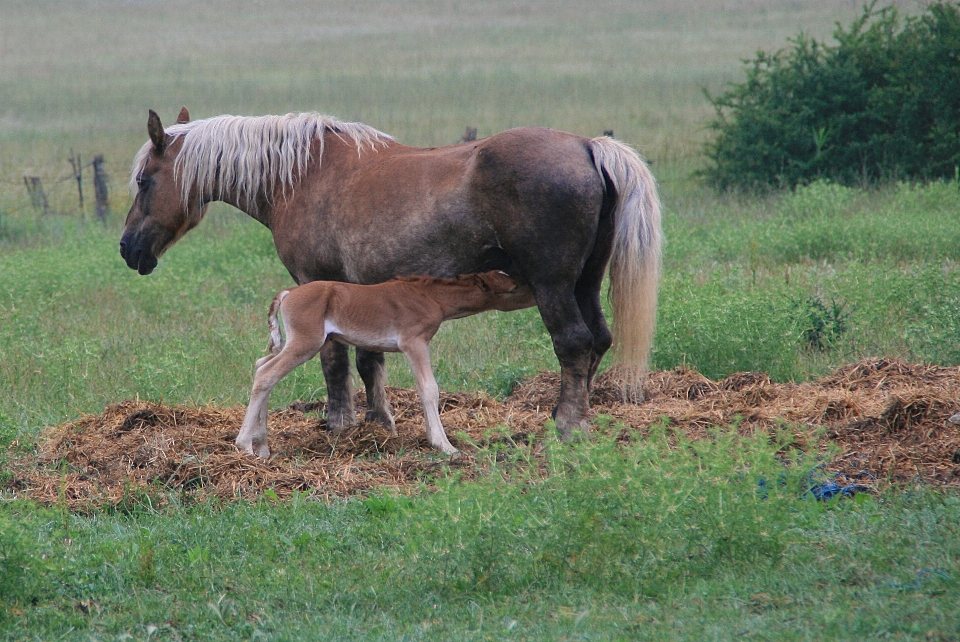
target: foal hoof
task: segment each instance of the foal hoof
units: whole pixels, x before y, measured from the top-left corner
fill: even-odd
[[[460,451],[451,445],[448,447],[444,446],[439,449],[445,454],[452,457],[460,453]]]
[[[269,459],[271,453],[267,444],[265,443],[259,446],[255,446],[253,443],[243,444],[237,442],[236,445],[239,449],[247,454],[260,457],[264,459]]]

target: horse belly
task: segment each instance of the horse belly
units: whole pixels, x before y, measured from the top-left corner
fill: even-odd
[[[399,352],[399,334],[391,328],[385,328],[381,330],[367,329],[344,329],[333,320],[325,319],[324,328],[327,339],[373,351],[386,352]]]

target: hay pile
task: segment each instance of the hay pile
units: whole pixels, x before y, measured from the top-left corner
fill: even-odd
[[[67,502],[73,508],[122,502],[133,493],[160,486],[202,497],[255,498],[268,488],[282,498],[300,490],[329,499],[385,487],[402,489],[436,473],[458,470],[467,477],[482,473],[470,456],[471,443],[486,444],[506,427],[514,442],[530,443],[543,437],[543,426],[558,396],[559,374],[545,372],[521,384],[503,403],[484,395],[442,394],[440,415],[453,443],[466,453],[449,460],[427,446],[419,399],[414,391],[388,388],[397,421],[398,435],[390,438],[381,427],[369,423],[337,435],[325,431],[322,402],[298,403],[269,415],[272,460],[266,461],[239,453],[233,444],[246,409],[171,407],[149,402],[127,401],[108,407],[101,415],[92,415],[49,429],[39,440],[36,455],[14,460],[7,493],[47,503]],[[788,424],[800,441],[823,450],[832,441],[840,450],[828,469],[851,476],[865,470],[883,481],[960,485],[960,422],[950,419],[960,408],[960,369],[918,365],[895,360],[873,359],[843,367],[824,379],[804,384],[775,384],[764,374],[738,373],[716,383],[691,370],[652,372],[646,384],[646,401],[639,405],[622,404],[618,385],[608,373],[599,377],[590,398],[594,412],[612,416],[623,425],[621,439],[641,438],[650,425],[664,417],[691,438],[708,438],[710,427],[737,423],[739,432],[748,434]],[[365,407],[362,391],[357,398],[358,411]]]

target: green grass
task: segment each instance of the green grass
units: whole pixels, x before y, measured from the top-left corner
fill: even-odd
[[[800,380],[825,374],[830,368],[866,356],[893,356],[948,365],[960,364],[960,336],[955,319],[960,288],[957,271],[960,249],[956,220],[960,205],[958,183],[896,184],[871,192],[818,183],[776,197],[679,201],[666,216],[665,232],[667,241],[654,363],[664,369],[682,362],[713,378],[744,370],[765,371],[778,380]],[[812,297],[829,306],[834,302],[849,313],[846,332],[827,351],[811,350],[803,338],[811,323],[800,304]]]
[[[745,439],[720,430],[713,441],[668,446],[662,428],[647,440],[619,445],[603,437],[574,447],[547,442],[547,470],[539,474],[528,467],[530,447],[482,454],[490,474],[471,484],[443,480],[436,491],[411,498],[385,495],[328,506],[298,498],[286,503],[174,506],[158,511],[132,500],[120,513],[81,516],[19,504],[1,508],[4,626],[8,640],[30,630],[41,638],[63,634],[65,639],[112,639],[125,634],[162,639],[278,638],[283,639],[713,639],[916,638],[951,639],[959,633],[958,498],[922,489],[899,495],[822,504],[804,493],[810,463],[798,456],[786,472],[766,437]]]
[[[155,108],[168,123],[185,103],[196,117],[314,110],[370,124],[416,146],[451,143],[471,124],[484,136],[515,125],[547,125],[591,136],[608,129],[652,158],[662,190],[667,241],[654,367],[688,365],[716,378],[741,370],[768,371],[776,380],[804,380],[866,355],[960,365],[958,183],[888,185],[868,192],[819,183],[783,194],[717,196],[692,182],[711,111],[701,92],[741,78],[740,60],[781,46],[800,29],[819,38],[860,12],[858,5],[817,0],[801,3],[606,1],[434,3],[331,0],[281,3],[0,3],[0,377],[0,469],[12,446],[29,453],[43,428],[131,397],[186,404],[243,404],[248,398],[253,363],[266,349],[265,311],[272,294],[291,283],[264,228],[223,205],[165,255],[156,274],[142,278],[126,268],[117,252],[129,164],[145,138],[146,109]],[[183,505],[154,509],[148,494],[113,509],[82,515],[17,501],[0,504],[0,637],[7,639],[565,639],[956,639],[958,631],[958,498],[955,492],[913,487],[823,506],[802,493],[816,461],[800,454],[784,469],[781,439],[742,439],[724,427],[709,441],[669,445],[662,429],[647,441],[617,445],[602,437],[572,446],[545,441],[547,468],[531,471],[529,447],[482,450],[477,457],[490,473],[472,483],[446,478],[409,498],[374,496],[324,506],[303,496],[286,503]],[[558,367],[544,327],[533,310],[463,319],[445,325],[431,346],[441,389],[505,394],[519,378]],[[71,151],[106,154],[114,210],[105,228],[93,223],[88,179],[86,212],[79,213],[67,159]],[[272,396],[273,406],[324,396],[320,364],[310,362],[285,379]],[[42,218],[29,208],[22,175],[42,175],[56,214]],[[391,385],[414,384],[402,357],[388,356]]]

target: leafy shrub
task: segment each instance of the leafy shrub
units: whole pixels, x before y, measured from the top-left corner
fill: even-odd
[[[834,32],[835,45],[826,45],[801,33],[791,41],[793,48],[770,54],[761,52],[748,64],[745,83],[735,84],[719,97],[708,96],[718,115],[711,125],[718,135],[706,147],[712,166],[702,172],[707,182],[720,189],[794,186],[822,177],[846,184],[861,184],[896,178],[955,178],[960,160],[960,4],[943,2],[931,3],[923,15],[902,19],[894,6],[876,10],[874,1],[846,31],[840,24]]]
[[[802,329],[802,335],[805,345],[810,349],[822,352],[834,347],[849,327],[849,319],[853,311],[844,303],[832,299],[828,305],[818,295],[812,295],[802,301],[794,301],[794,307],[797,312]]]

